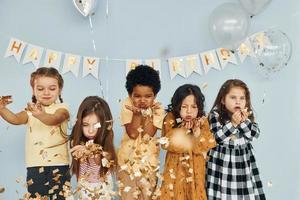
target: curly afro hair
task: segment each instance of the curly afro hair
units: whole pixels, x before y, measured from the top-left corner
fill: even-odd
[[[158,71],[155,70],[151,67],[147,65],[138,65],[137,67],[129,72],[126,77],[126,84],[125,86],[127,90],[128,94],[132,94],[133,90],[134,87],[138,85],[147,86],[152,88],[153,90],[154,95],[155,95],[159,92],[161,87],[159,75]]]

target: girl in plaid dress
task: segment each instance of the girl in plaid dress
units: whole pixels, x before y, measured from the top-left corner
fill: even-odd
[[[250,98],[250,93],[246,84],[240,80],[232,79],[225,82],[220,89],[212,109],[209,115],[210,128],[214,135],[217,143],[217,146],[209,152],[209,160],[207,164],[207,194],[209,200],[260,200],[266,199],[263,190],[262,183],[259,176],[259,172],[256,163],[252,150],[253,148],[251,143],[254,138],[258,138],[260,132],[257,124],[254,120]]]

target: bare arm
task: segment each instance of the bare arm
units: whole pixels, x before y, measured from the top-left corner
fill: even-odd
[[[1,110],[0,108],[0,114],[4,120],[11,124],[16,125],[26,124],[28,119],[28,116],[26,112],[24,111],[20,111],[22,112],[16,113],[16,114],[11,111],[10,110],[6,108],[2,108]]]
[[[65,121],[65,120],[69,118],[69,113],[66,109],[62,108],[58,109],[54,114],[49,114],[45,112],[44,108],[40,108],[35,106],[33,107],[31,107],[31,109],[32,115],[38,119],[45,124],[49,126],[53,126],[58,125]]]
[[[27,113],[24,111],[20,111],[22,112],[16,113],[16,114],[11,111],[5,106],[11,103],[12,103],[12,97],[10,96],[1,96],[0,99],[0,117],[1,115],[3,119],[9,123],[16,125],[24,124],[27,123],[28,117]]]
[[[143,135],[146,134],[147,134],[151,137],[153,137],[155,134],[157,130],[157,129],[156,125],[155,127],[152,121],[153,120],[152,117],[148,116],[144,118],[143,121]]]
[[[133,114],[131,122],[127,124],[125,124],[125,128],[128,135],[131,139],[135,139],[139,136],[140,132],[139,131],[141,127],[142,123],[142,116],[140,112],[133,112]]]

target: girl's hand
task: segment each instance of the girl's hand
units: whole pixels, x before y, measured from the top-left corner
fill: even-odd
[[[158,108],[159,110],[161,106],[161,103],[158,102],[154,103],[151,107],[153,115],[154,114],[159,114],[157,112]]]
[[[194,124],[192,129],[193,133],[193,134],[195,137],[199,137],[201,133],[201,129],[200,129],[202,121],[202,118],[195,118],[193,121]]]
[[[6,107],[6,105],[10,104],[11,102],[12,104],[12,96],[0,96],[0,109],[2,109]]]
[[[27,106],[27,110],[31,112],[34,117],[36,117],[45,113],[43,106],[39,103],[33,104],[35,103],[28,103]]]
[[[242,118],[242,114],[241,111],[235,111],[237,112],[233,113],[231,120],[231,122],[235,128],[237,126],[241,123]]]
[[[181,123],[181,127],[188,129],[192,129],[194,126],[194,122],[192,121],[184,121]]]
[[[74,146],[74,147],[70,149],[70,152],[75,159],[79,159],[83,156],[86,149],[85,145],[78,145]]]
[[[125,107],[129,110],[133,112],[133,114],[140,114],[141,113],[141,109],[138,108],[134,106],[125,105]]]
[[[247,119],[249,115],[248,108],[244,108],[246,109],[241,110],[241,122],[243,122]]]

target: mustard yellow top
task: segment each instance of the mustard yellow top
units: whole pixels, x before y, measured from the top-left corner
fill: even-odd
[[[203,122],[200,126],[201,133],[200,136],[196,137],[193,136],[193,145],[191,149],[186,151],[181,149],[177,145],[170,142],[168,146],[164,147],[167,151],[163,175],[163,180],[161,188],[161,193],[160,200],[207,200],[205,187],[206,155],[210,148],[214,148],[216,144],[214,137],[210,130],[207,118],[203,118]],[[176,119],[172,113],[168,113],[164,121],[164,125],[162,131],[162,135],[170,139],[172,139],[174,132],[173,126]]]
[[[154,169],[158,166],[159,162],[158,158],[159,154],[159,146],[157,143],[157,137],[155,136],[148,138],[149,139],[142,138],[141,134],[135,139],[131,139],[128,135],[125,130],[118,153],[118,163],[121,167],[126,164],[128,168],[126,170],[135,172],[139,169],[144,168],[148,168],[150,167]],[[126,98],[122,104],[120,119],[121,119],[121,124],[124,125],[130,123],[132,119],[133,114],[130,110],[125,107],[125,105],[131,106],[133,105],[130,98]],[[152,122],[154,126],[160,129],[162,128],[163,119],[165,114],[164,110],[161,105],[152,116]]]
[[[67,147],[67,140],[66,136],[67,130],[67,120],[66,120],[58,126],[50,126],[46,125],[36,118],[29,114],[28,115],[27,128],[26,132],[25,149],[25,158],[27,167],[44,166],[67,165],[69,164],[69,159]],[[56,110],[61,109],[65,109],[69,111],[68,105],[63,103],[53,104],[49,106],[45,107],[45,112],[49,114],[54,114]]]

